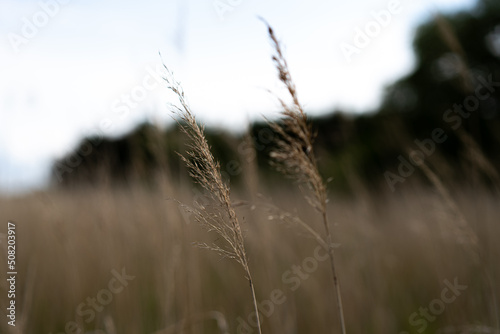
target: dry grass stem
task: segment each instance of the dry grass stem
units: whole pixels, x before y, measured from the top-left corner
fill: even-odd
[[[301,219],[296,215],[289,212],[285,211],[278,207],[274,205],[268,200],[265,201],[267,208],[268,213],[269,211],[268,220],[277,220],[284,223],[294,227],[298,227],[304,231],[308,236],[313,238],[322,246],[328,251],[328,244],[320,234],[313,228],[308,224]]]
[[[196,208],[191,209],[196,221],[211,232],[216,232],[224,241],[223,245],[215,244],[201,244],[202,247],[212,250],[224,257],[236,260],[243,268],[250,286],[254,306],[254,310],[257,315],[258,332],[261,333],[261,328],[254,287],[247,258],[242,230],[230,198],[230,190],[227,184],[223,182],[219,163],[214,157],[204,134],[204,127],[198,124],[186,101],[184,92],[179,82],[175,81],[171,72],[166,68],[168,75],[164,78],[170,90],[175,93],[182,107],[172,105],[173,112],[180,118],[179,125],[182,132],[189,138],[188,151],[185,156],[179,155],[186,165],[193,180],[206,190],[207,196],[213,200],[214,205],[209,206],[198,204]]]
[[[274,122],[269,122],[272,129],[278,134],[275,147],[271,153],[271,157],[277,170],[290,177],[301,185],[306,185],[311,192],[312,196],[306,195],[306,199],[315,209],[321,213],[326,236],[326,243],[328,247],[333,280],[336,296],[342,334],[346,333],[340,286],[336,271],[332,238],[327,217],[327,192],[325,183],[319,173],[313,149],[314,133],[301,104],[298,98],[295,84],[291,77],[287,62],[282,51],[281,45],[270,25],[265,22],[267,26],[270,39],[275,52],[272,59],[278,72],[278,77],[287,89],[292,99],[292,104],[287,104],[284,100],[279,99],[283,109],[280,123]]]

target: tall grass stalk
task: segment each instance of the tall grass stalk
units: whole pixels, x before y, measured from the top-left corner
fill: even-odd
[[[215,232],[224,240],[224,245],[212,244],[200,244],[201,247],[212,250],[224,257],[236,260],[242,267],[248,280],[253,301],[253,305],[257,320],[258,333],[261,334],[261,325],[254,285],[249,266],[244,243],[244,237],[236,214],[230,198],[230,190],[227,184],[223,182],[219,162],[215,160],[205,136],[203,127],[198,124],[186,101],[184,92],[179,82],[174,79],[172,73],[166,68],[168,75],[164,78],[170,90],[175,93],[180,103],[180,107],[171,104],[173,111],[180,119],[178,123],[182,131],[189,138],[188,151],[185,155],[179,155],[189,170],[190,174],[194,181],[206,190],[207,194],[213,201],[214,205],[209,207],[202,205],[189,209],[194,214],[195,220],[210,232]]]
[[[283,109],[280,122],[268,122],[272,129],[278,134],[275,147],[271,153],[272,161],[277,170],[290,177],[299,183],[308,187],[313,196],[306,195],[307,202],[321,214],[325,233],[331,269],[342,333],[346,333],[340,285],[336,270],[334,258],[334,246],[327,216],[327,194],[326,185],[318,171],[316,159],[312,148],[314,136],[311,126],[299,101],[295,85],[291,77],[286,59],[283,54],[281,45],[270,25],[264,21],[267,25],[269,37],[274,49],[273,61],[278,72],[279,79],[285,86],[292,99],[292,104],[287,104],[284,100],[279,99]]]

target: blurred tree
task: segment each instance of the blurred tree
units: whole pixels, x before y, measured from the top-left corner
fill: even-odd
[[[444,16],[437,15],[418,27],[413,44],[416,58],[414,70],[386,88],[382,104],[377,112],[358,116],[348,116],[339,112],[312,120],[317,136],[315,145],[323,175],[336,178],[334,184],[342,189],[353,188],[352,183],[386,187],[383,174],[387,170],[395,170],[399,164],[398,155],[406,155],[407,148],[416,149],[414,140],[430,138],[432,130],[439,127],[445,131],[449,139],[436,146],[436,153],[429,158],[442,172],[455,179],[462,179],[470,172],[464,165],[467,144],[460,132],[471,135],[478,150],[482,151],[495,166],[500,166],[500,152],[497,147],[500,142],[500,0],[479,0],[473,9]],[[100,183],[104,179],[127,183],[131,178],[151,180],[152,170],[169,171],[175,179],[182,173],[175,152],[183,150],[183,138],[174,127],[160,134],[149,125],[143,125],[121,139],[104,139],[101,144],[92,146],[93,153],[86,155],[86,148],[93,139],[87,139],[71,154],[55,163],[53,171],[56,184],[65,185],[85,183]],[[215,156],[221,160],[221,168],[230,172],[234,169],[230,163],[235,160],[243,163],[245,148],[242,144],[242,138],[218,131],[209,130],[208,139],[213,148]],[[267,168],[272,134],[266,124],[253,124],[252,133],[263,183],[278,182],[281,178]],[[481,99],[477,109],[465,118],[454,111],[454,104],[463,104],[467,97],[477,94],[476,89],[488,81],[492,82],[488,88],[482,88],[481,93],[490,93],[487,99]],[[461,121],[448,122],[446,117],[459,117]]]
[[[480,0],[472,10],[444,16],[436,15],[417,29],[413,45],[416,57],[416,63],[413,71],[387,88],[380,112],[384,114],[400,118],[409,138],[429,138],[432,130],[439,127],[443,128],[449,137],[438,149],[457,166],[465,155],[470,155],[472,150],[476,150],[498,164],[499,159],[498,144],[500,140],[500,0]],[[488,98],[479,98],[480,93],[482,97],[487,94]],[[410,140],[406,145],[412,145]]]
[[[444,112],[456,103],[462,103],[466,95],[479,85],[478,77],[488,78],[491,74],[496,81],[500,81],[500,2],[495,0],[480,0],[472,11],[458,13],[453,15],[439,16],[428,21],[418,28],[413,44],[416,57],[416,63],[413,71],[387,88],[381,111],[386,113],[394,112],[406,114],[408,126],[419,132],[440,125]],[[483,101],[474,117],[485,120],[498,119],[498,108],[500,93],[500,88],[487,101]],[[469,80],[471,87],[464,81]]]

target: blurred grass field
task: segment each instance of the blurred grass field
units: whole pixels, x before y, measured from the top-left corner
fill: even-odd
[[[190,205],[194,195],[187,184],[167,187],[162,191],[135,186],[119,189],[93,188],[77,191],[49,191],[16,198],[3,198],[0,202],[0,213],[4,234],[8,219],[17,222],[18,309],[16,328],[1,323],[2,333],[62,333],[70,320],[79,324],[73,332],[118,333],[224,333],[224,321],[230,333],[256,332],[255,328],[242,329],[239,317],[247,322],[252,311],[247,286],[240,267],[231,261],[221,259],[214,253],[196,247],[193,243],[217,241],[217,236],[206,233],[169,198],[176,198]],[[499,314],[495,314],[494,301],[498,300],[500,246],[496,239],[500,232],[498,198],[485,191],[460,189],[453,192],[454,199],[479,238],[479,254],[473,254],[460,244],[448,227],[456,222],[434,190],[422,187],[370,197],[354,198],[332,195],[328,209],[337,248],[336,252],[348,333],[493,333]],[[310,260],[318,246],[315,240],[302,236],[300,230],[282,223],[269,211],[270,203],[296,214],[314,225],[318,217],[299,193],[276,189],[267,192],[254,202],[249,201],[238,207],[247,238],[247,249],[259,301],[269,300],[273,290],[280,289],[286,300],[263,318],[263,333],[332,333],[339,322],[328,310],[335,307],[327,261],[317,261],[317,270]],[[123,269],[135,278],[88,322],[89,316],[77,316],[77,306],[107,288],[113,270]],[[422,330],[423,325],[410,325],[409,317],[441,296],[446,280],[452,283],[455,278],[467,288]],[[6,279],[1,282],[2,314],[6,309]],[[235,200],[247,200],[248,193],[234,194]],[[302,274],[293,273],[293,265],[302,267]],[[1,267],[6,268],[6,256],[1,256]],[[2,238],[2,254],[7,249]],[[414,321],[425,318],[419,315]]]

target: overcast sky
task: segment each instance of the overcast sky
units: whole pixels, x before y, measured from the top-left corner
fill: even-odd
[[[277,103],[267,90],[280,94],[282,89],[276,78],[270,57],[271,49],[264,24],[256,17],[261,16],[271,24],[286,47],[286,55],[302,101],[310,113],[317,114],[339,109],[356,113],[374,110],[378,105],[384,86],[411,70],[413,62],[411,43],[415,28],[434,11],[450,12],[471,7],[475,0],[403,0],[399,1],[361,0],[342,1],[324,0],[295,1],[269,0],[167,0],[160,1],[90,0],[1,0],[0,9],[0,192],[12,192],[42,186],[47,180],[50,163],[74,148],[82,137],[99,130],[114,136],[123,134],[139,122],[147,120],[164,124],[170,121],[167,104],[171,97],[156,73],[161,64],[160,53],[164,62],[181,82],[193,110],[202,122],[235,130],[243,128],[248,121],[271,115],[279,109]],[[354,38],[359,30],[371,29],[371,36],[353,54]],[[382,24],[376,24],[374,13],[378,13]]]

